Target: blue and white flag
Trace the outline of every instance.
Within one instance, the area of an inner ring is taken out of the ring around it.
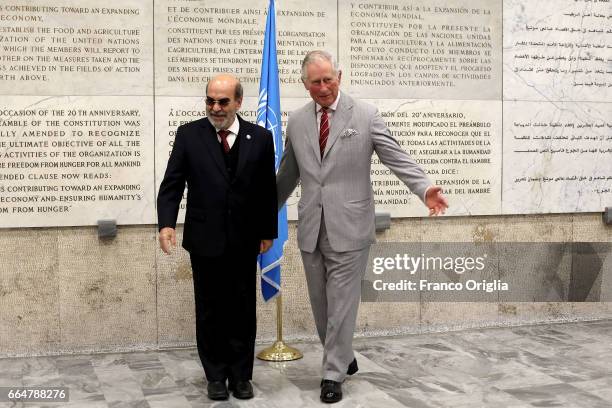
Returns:
[[[276,170],[278,171],[283,151],[282,130],[276,44],[275,11],[274,0],[270,0],[266,25],[262,63],[257,114],[257,124],[271,131],[274,137]],[[261,284],[263,299],[267,301],[277,295],[280,290],[280,266],[282,258],[284,244],[288,237],[287,228],[287,213],[285,205],[278,215],[278,236],[269,251],[260,255],[259,260],[261,271]]]

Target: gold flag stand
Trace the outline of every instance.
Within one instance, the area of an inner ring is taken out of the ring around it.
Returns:
[[[277,320],[277,339],[273,345],[263,350],[257,354],[257,358],[267,361],[273,361],[277,362],[297,360],[303,357],[303,354],[298,350],[285,344],[282,338],[282,295],[280,292],[276,298]]]

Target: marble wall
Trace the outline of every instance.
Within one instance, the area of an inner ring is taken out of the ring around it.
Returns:
[[[612,60],[610,52],[612,48],[611,9],[608,3],[591,1],[545,1],[537,3],[511,0],[505,0],[504,4],[503,87],[504,116],[503,163],[521,163],[521,165],[504,165],[503,182],[503,213],[518,213],[599,211],[610,204],[612,197],[611,157],[612,153],[612,127],[609,102],[612,96]]]
[[[442,0],[435,2],[384,0],[329,1],[317,0],[305,4],[294,0],[278,0],[277,5],[277,46],[284,124],[290,112],[309,99],[300,81],[300,61],[309,49],[328,49],[337,55],[342,68],[342,89],[378,106],[392,133],[450,196],[450,215],[475,215],[597,212],[610,205],[612,190],[612,125],[609,120],[611,34],[608,22],[612,13],[606,2],[564,0],[534,4],[519,0]],[[257,100],[267,1],[232,0],[220,7],[203,0],[146,2],[109,0],[104,6],[90,0],[56,2],[54,6],[38,0],[23,4],[15,0],[6,0],[0,8],[0,45],[4,52],[0,59],[0,193],[0,227],[27,227],[92,225],[101,219],[114,219],[123,225],[155,224],[154,201],[177,125],[204,115],[202,99],[206,82],[219,72],[229,71],[239,76],[246,90],[242,115],[253,120]],[[423,216],[423,208],[374,157],[372,175],[378,207],[396,217]],[[295,220],[299,191],[291,198],[289,217]]]
[[[181,249],[168,258],[157,249],[155,196],[178,125],[204,115],[203,97],[205,82],[220,71],[232,70],[246,86],[242,114],[248,121],[255,118],[267,0],[229,0],[221,5],[204,0],[122,1],[61,0],[57,2],[5,0],[0,5],[0,272],[0,355],[116,350],[194,345],[192,278],[187,254]],[[609,3],[584,0],[549,0],[536,3],[519,0],[440,0],[435,2],[391,0],[315,1],[277,0],[278,53],[284,126],[290,113],[309,99],[299,79],[299,63],[308,49],[325,48],[337,54],[342,67],[342,89],[377,106],[396,139],[446,191],[451,205],[448,218],[428,219],[422,206],[373,156],[372,177],[378,210],[393,215],[392,228],[377,237],[384,242],[610,242],[612,235],[597,212],[612,204],[612,125],[610,121],[611,28]],[[414,302],[364,302],[358,318],[358,335],[373,335],[611,317],[608,302],[460,302],[420,299]],[[292,222],[283,271],[286,338],[316,338]],[[259,341],[270,341],[275,334],[274,304],[258,302]],[[100,241],[93,226],[99,219],[115,219],[121,227],[115,240]],[[299,189],[289,201],[289,218],[296,220]],[[608,279],[600,287],[608,294]]]

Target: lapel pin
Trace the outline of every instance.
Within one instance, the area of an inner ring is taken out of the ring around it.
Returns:
[[[247,134],[246,137],[249,141],[251,139],[251,135]]]

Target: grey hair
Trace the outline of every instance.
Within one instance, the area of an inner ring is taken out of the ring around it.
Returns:
[[[333,72],[337,77],[339,71],[339,67],[338,63],[332,54],[326,51],[322,50],[315,50],[307,53],[302,62],[301,69],[301,78],[304,83],[307,78],[306,71],[306,66],[316,61],[321,61],[321,60],[329,62],[332,66]]]
[[[238,100],[242,99],[243,95],[243,87],[240,81],[238,81],[236,85],[234,95],[235,93],[235,99]]]

